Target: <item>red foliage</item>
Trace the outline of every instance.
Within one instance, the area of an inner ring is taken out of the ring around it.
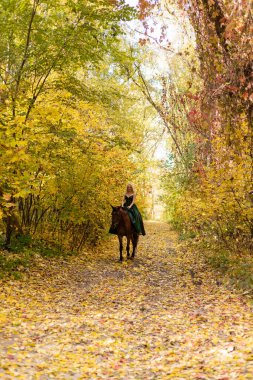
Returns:
[[[147,43],[147,39],[141,38],[139,38],[139,41],[138,41],[141,46],[143,46]]]
[[[140,20],[144,20],[149,14],[152,9],[154,8],[156,1],[152,0],[139,0],[139,16]]]
[[[200,122],[201,115],[198,109],[194,108],[192,108],[188,113],[188,118],[189,122],[191,125],[197,123],[199,120]]]

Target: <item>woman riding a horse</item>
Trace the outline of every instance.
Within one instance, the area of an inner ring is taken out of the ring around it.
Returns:
[[[113,207],[112,216],[112,224],[109,231],[110,233],[118,235],[120,246],[120,261],[124,260],[122,254],[123,246],[123,236],[127,236],[127,257],[130,257],[129,251],[130,239],[133,245],[132,259],[135,255],[135,251],[137,246],[139,235],[146,235],[143,223],[142,217],[135,203],[136,195],[133,188],[133,184],[128,184],[127,188],[122,201],[122,206],[117,207]]]

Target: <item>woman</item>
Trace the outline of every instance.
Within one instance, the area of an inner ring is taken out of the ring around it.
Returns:
[[[135,229],[138,234],[146,235],[143,222],[142,217],[135,203],[136,195],[134,191],[133,186],[132,184],[128,184],[127,186],[125,195],[123,196],[122,203],[122,207],[124,207],[127,211],[133,225]]]

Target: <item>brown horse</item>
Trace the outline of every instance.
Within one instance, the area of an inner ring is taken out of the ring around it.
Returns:
[[[127,212],[124,208],[111,206],[113,210],[112,211],[112,223],[110,231],[112,233],[117,234],[119,241],[120,257],[120,261],[123,262],[123,257],[122,253],[123,249],[123,237],[126,236],[127,240],[127,244],[126,248],[127,254],[127,258],[134,259],[139,237],[132,224],[129,216]],[[130,240],[132,243],[133,249],[131,257],[130,256]]]

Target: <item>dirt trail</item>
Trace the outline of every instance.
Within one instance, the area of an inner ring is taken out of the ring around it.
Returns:
[[[37,264],[22,282],[2,281],[0,301],[0,379],[119,379],[130,380],[175,379],[237,380],[253,379],[253,311],[243,298],[223,287],[209,271],[199,262],[196,268],[196,260],[177,249],[175,235],[167,224],[151,222],[146,224],[147,236],[141,237],[136,260],[118,263],[118,244],[115,236],[95,253],[72,258],[48,261],[37,258]]]

